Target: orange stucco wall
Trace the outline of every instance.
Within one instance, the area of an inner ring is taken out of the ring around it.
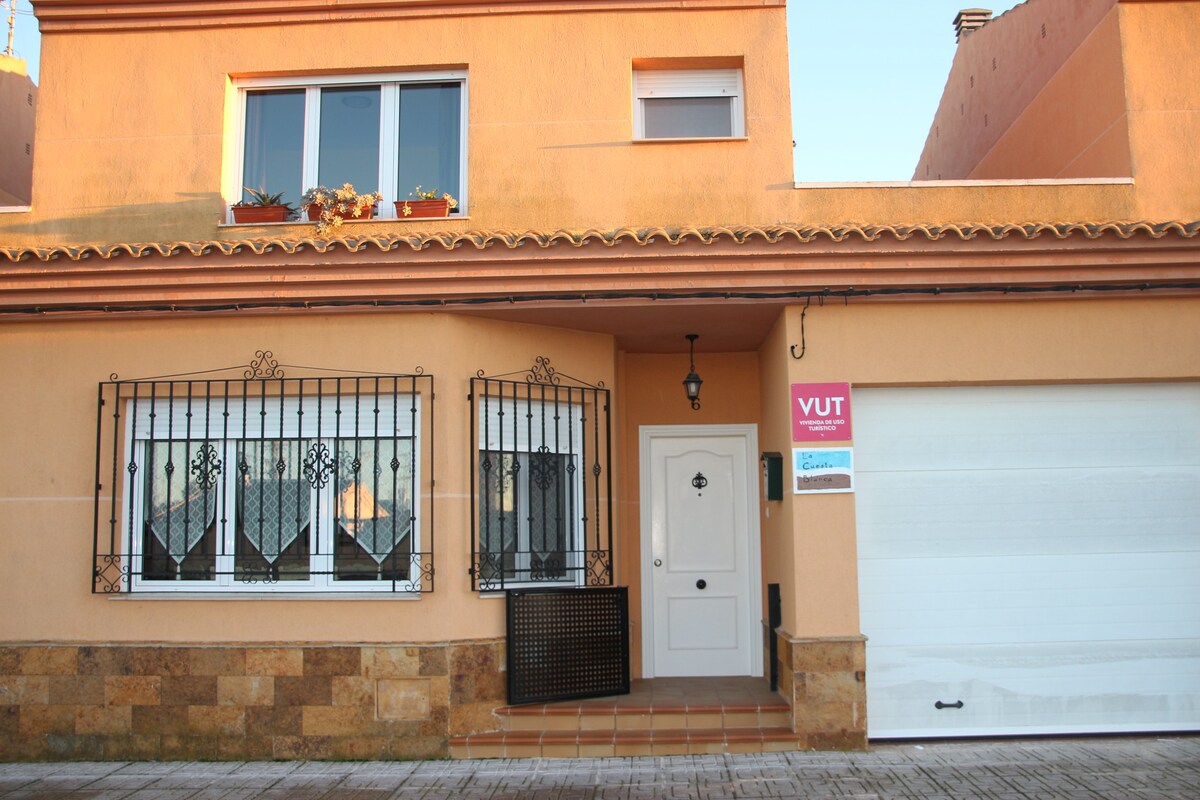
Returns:
[[[1145,215],[1180,214],[1180,209],[1189,209],[1192,218],[1200,217],[1200,144],[1200,8],[1200,2],[1177,0],[1173,2],[1139,2],[1120,6],[1122,37],[1127,73],[1130,136],[1134,161],[1134,173],[1138,181],[1140,212]]]
[[[611,386],[615,383],[615,357],[611,337],[436,314],[212,318],[0,325],[0,367],[9,376],[0,388],[0,433],[16,458],[7,459],[0,485],[0,562],[24,578],[0,586],[0,641],[90,641],[102,630],[106,641],[287,641],[414,642],[493,637],[503,634],[503,597],[480,597],[470,589],[470,544],[469,380],[479,369],[490,375],[527,370],[541,354],[565,373]],[[113,599],[90,594],[96,428],[96,384],[115,372],[127,379],[249,363],[257,346],[272,350],[281,362],[368,372],[411,372],[418,364],[435,377],[435,591],[416,600],[293,598],[280,602],[258,599]]]
[[[42,102],[34,211],[19,230],[22,235],[45,241],[140,240],[190,240],[214,238],[226,205],[221,192],[236,192],[237,98],[230,82],[239,76],[381,72],[454,66],[468,71],[468,174],[471,219],[438,223],[453,228],[619,227],[630,222],[661,224],[760,218],[790,187],[792,160],[783,3],[755,9],[524,14],[352,20],[272,26],[215,25],[199,29],[48,33],[43,40]],[[631,83],[634,59],[729,58],[745,65],[747,140],[633,144]],[[388,225],[412,228],[414,223],[392,221]]]
[[[7,379],[0,387],[0,432],[10,451],[0,485],[0,560],[23,578],[0,584],[0,641],[90,641],[101,630],[106,641],[317,642],[444,641],[502,636],[502,600],[472,593],[469,576],[470,484],[468,379],[480,368],[491,374],[524,369],[544,354],[564,373],[603,382],[614,389],[616,582],[630,586],[636,669],[640,596],[637,430],[643,424],[758,423],[761,450],[791,451],[787,386],[799,382],[849,381],[853,386],[1171,380],[1200,380],[1200,299],[1166,298],[968,302],[941,299],[924,302],[857,301],[810,307],[805,321],[806,354],[795,361],[788,348],[800,342],[800,306],[788,309],[756,353],[697,353],[697,368],[705,381],[700,412],[692,412],[679,385],[688,365],[683,355],[619,354],[608,336],[437,313],[210,317],[0,325],[0,367]],[[110,599],[90,593],[96,383],[115,371],[125,378],[242,363],[265,345],[282,361],[365,371],[410,370],[419,363],[436,377],[436,591],[415,600],[245,599]],[[858,634],[854,494],[795,497],[761,505],[764,583],[782,583],[785,633],[799,638]]]

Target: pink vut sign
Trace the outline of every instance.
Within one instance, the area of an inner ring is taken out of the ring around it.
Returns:
[[[852,438],[851,421],[850,388],[849,383],[814,383],[810,384],[792,384],[791,389],[791,401],[793,432],[793,441],[848,440]]]

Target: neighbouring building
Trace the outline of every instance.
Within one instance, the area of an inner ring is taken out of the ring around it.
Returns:
[[[39,0],[43,58],[31,209],[0,216],[0,425],[7,456],[0,474],[0,758],[352,758],[636,754],[867,746],[868,738],[1200,730],[1200,0],[1032,0],[994,19],[972,14],[912,183],[796,185],[793,181],[784,1],[375,2],[104,4]],[[774,679],[783,709],[717,707],[708,718],[689,717],[683,701],[630,713],[508,708],[513,701],[621,691],[629,680],[696,677],[696,695],[720,694],[724,677]],[[382,194],[376,213],[319,233],[311,220],[239,224],[230,209],[256,188],[298,207],[306,188],[347,183]],[[439,219],[411,213],[416,187],[453,195],[458,206]]]
[[[37,101],[37,88],[27,73],[25,60],[0,53],[0,208],[28,206],[31,195],[35,112]]]

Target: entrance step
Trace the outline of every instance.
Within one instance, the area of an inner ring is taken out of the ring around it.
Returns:
[[[497,708],[501,730],[451,738],[451,758],[593,757],[771,752],[797,749],[801,743],[792,729],[790,709],[783,699],[770,691],[764,680],[751,678],[692,678],[635,681],[630,695],[574,701]]]

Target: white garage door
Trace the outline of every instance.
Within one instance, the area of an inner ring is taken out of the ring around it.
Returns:
[[[854,407],[861,625],[868,638],[868,725],[873,738],[1200,729],[1200,384],[1159,384],[855,390]]]

